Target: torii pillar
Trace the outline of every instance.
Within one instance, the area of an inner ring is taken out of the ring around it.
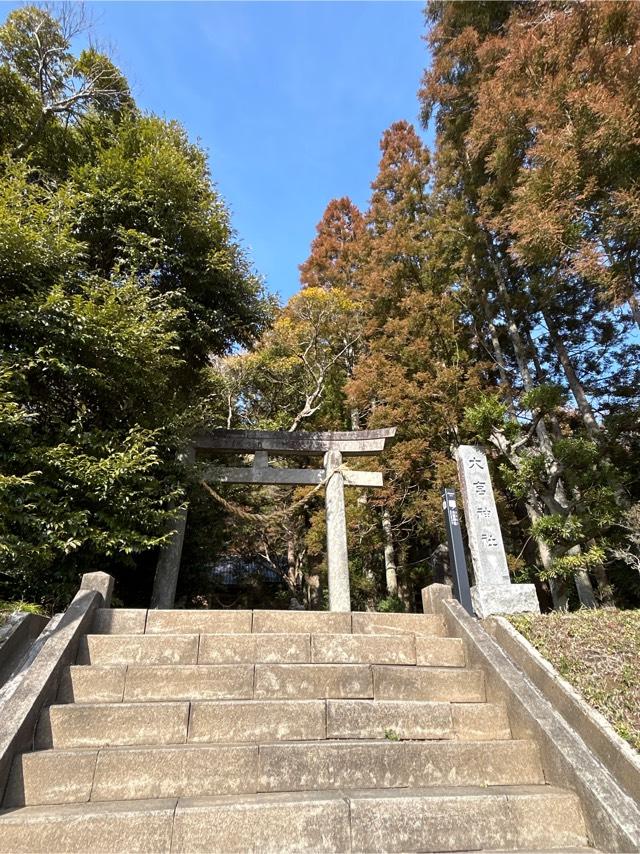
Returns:
[[[327,483],[325,491],[326,544],[329,596],[329,611],[348,612],[351,608],[345,503],[344,498],[344,477],[340,468],[342,464],[342,453],[336,450],[325,453],[324,460],[326,477],[330,478]]]

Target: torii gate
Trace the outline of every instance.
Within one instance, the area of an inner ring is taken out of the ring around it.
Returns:
[[[382,487],[382,473],[350,470],[343,468],[343,456],[369,456],[379,453],[384,449],[386,440],[395,436],[396,427],[379,430],[335,432],[216,430],[195,437],[189,457],[194,461],[198,450],[235,454],[253,454],[253,466],[231,467],[212,467],[205,472],[205,479],[226,483],[243,483],[285,485],[316,485],[326,481],[325,495],[329,605],[331,611],[351,611],[344,495],[344,486],[367,487]],[[179,519],[173,539],[160,556],[158,567],[163,563],[174,572],[176,581],[180,561],[186,518],[185,514]],[[277,468],[269,466],[269,454],[277,456],[324,456],[323,469]],[[156,603],[155,607],[171,607],[171,605]]]

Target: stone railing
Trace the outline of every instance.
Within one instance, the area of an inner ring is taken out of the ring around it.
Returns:
[[[22,669],[13,675],[3,687],[0,702],[0,801],[4,790],[13,758],[16,753],[29,750],[32,746],[35,729],[41,709],[54,700],[63,668],[74,662],[80,637],[89,631],[95,609],[110,606],[114,580],[111,576],[101,572],[83,574],[79,591],[65,612],[52,618],[42,633],[32,645]]]

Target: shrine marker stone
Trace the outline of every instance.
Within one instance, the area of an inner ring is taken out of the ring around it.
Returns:
[[[481,618],[496,614],[540,611],[536,590],[534,584],[512,584],[509,572],[489,471],[487,458],[481,449],[475,446],[460,445],[457,451],[457,460],[470,549],[474,571],[475,585],[470,589],[475,614]]]

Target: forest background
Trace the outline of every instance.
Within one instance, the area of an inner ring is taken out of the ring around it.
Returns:
[[[639,367],[640,359],[640,5],[621,2],[430,2],[425,11],[431,58],[418,95],[424,123],[435,122],[436,144],[429,152],[411,123],[398,120],[383,135],[368,208],[360,211],[346,196],[329,202],[300,273],[300,290],[281,308],[268,296],[231,226],[227,208],[212,182],[206,156],[177,123],[140,112],[119,69],[94,46],[74,54],[72,43],[85,24],[81,6],[20,7],[0,26],[0,460],[0,596],[58,607],[70,599],[82,571],[102,569],[117,575],[120,600],[132,606],[149,602],[159,547],[167,540],[176,506],[190,511],[177,601],[185,605],[287,604],[292,595],[309,607],[322,607],[326,595],[322,496],[301,505],[302,489],[226,487],[228,500],[266,513],[297,504],[290,514],[253,526],[221,507],[201,488],[199,471],[179,462],[193,432],[218,427],[285,429],[359,429],[398,425],[397,440],[381,459],[385,489],[347,497],[353,607],[399,610],[416,608],[420,588],[447,568],[439,489],[456,482],[454,452],[458,443],[480,443],[489,454],[513,580],[535,582],[545,606],[637,605],[640,598]],[[282,580],[277,593],[253,582],[227,601],[210,568],[222,554],[264,563]]]

